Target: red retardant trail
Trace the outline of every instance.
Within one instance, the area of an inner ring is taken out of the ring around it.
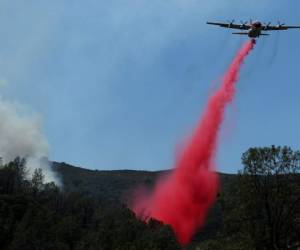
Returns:
[[[193,135],[188,141],[183,151],[179,156],[173,172],[165,179],[158,182],[155,187],[153,192],[147,195],[143,194],[138,195],[130,207],[138,217],[146,221],[150,218],[154,218],[162,222],[171,226],[176,234],[178,241],[183,245],[188,243],[191,239],[196,231],[204,225],[205,219],[208,211],[215,201],[219,187],[218,176],[214,170],[214,161],[218,139],[218,133],[224,117],[224,112],[226,105],[232,101],[235,93],[235,85],[238,79],[240,69],[243,62],[248,53],[253,49],[255,41],[251,40],[244,45],[237,54],[223,78],[222,83],[218,90],[209,98],[208,104],[198,126]]]

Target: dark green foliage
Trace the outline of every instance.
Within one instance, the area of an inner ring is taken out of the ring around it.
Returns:
[[[119,206],[129,200],[135,187],[142,185],[147,187],[152,188],[158,177],[162,175],[168,175],[170,171],[156,171],[158,172],[125,170],[109,171],[90,170],[76,167],[63,163],[53,162],[53,169],[59,173],[62,177],[64,190],[69,191],[73,191],[75,190],[82,193],[93,196],[105,204],[110,204],[115,206]],[[191,249],[195,249],[195,245],[204,240],[215,238],[221,229],[223,222],[221,206],[219,198],[217,202],[211,210],[205,227],[200,229],[199,232],[195,236],[192,244],[190,244]],[[220,174],[221,191],[226,193],[236,178],[236,175],[230,174]]]
[[[65,163],[61,163],[53,162],[52,164],[53,168],[58,174],[62,176],[62,179],[64,190],[68,192],[74,192],[74,191],[90,195],[96,198],[105,199],[105,203],[116,204],[124,203],[128,197],[132,189],[139,185],[145,185],[148,187],[152,187],[157,177],[163,174],[167,174],[167,171],[152,172],[127,170],[108,171],[90,170],[69,165]]]
[[[225,237],[228,242],[238,243],[241,247],[236,249],[275,249],[297,249],[300,245],[300,174],[300,153],[287,147],[276,147],[272,146],[267,148],[252,148],[243,154],[242,160],[244,165],[244,170],[238,176],[237,182],[232,188],[231,192],[226,193],[223,197],[224,213]]]
[[[44,180],[44,176],[42,172],[42,169],[35,169],[34,173],[32,177],[31,183],[33,188],[37,191],[42,189],[43,187]]]
[[[76,167],[63,163],[53,162],[53,169],[59,173],[62,177],[63,185],[66,191],[76,191],[93,196],[106,204],[118,205],[119,206],[129,200],[132,194],[133,189],[141,185],[152,188],[158,177],[162,175],[168,175],[170,171],[159,171],[155,172],[145,171],[123,170],[109,171],[90,170]],[[197,242],[215,237],[222,225],[222,214],[220,202],[218,200],[214,207],[212,208],[207,221],[207,225],[201,229],[194,239]],[[220,174],[221,190],[222,192],[226,192],[231,187],[237,175],[229,174]]]
[[[62,176],[63,191],[53,183],[44,184],[42,170],[36,170],[31,181],[24,179],[27,175],[24,160],[19,158],[0,169],[0,249],[63,249],[86,250],[130,249],[134,250],[147,249],[180,249],[171,229],[152,219],[148,224],[136,219],[133,213],[123,205],[130,197],[131,192],[136,186],[145,185],[152,188],[158,176],[169,172],[124,171],[94,171],[75,167],[62,163],[53,163],[53,169]],[[273,250],[298,249],[300,244],[300,168],[300,156],[299,152],[286,147],[250,148],[242,157],[244,168],[238,175],[232,175],[220,174],[221,189],[216,204],[211,210],[205,227],[199,230],[192,243],[183,249],[219,250]]]
[[[121,206],[105,205],[89,195],[81,194],[83,193],[62,191],[52,183],[46,184],[43,183],[43,174],[41,170],[36,170],[31,181],[25,179],[26,174],[25,163],[22,159],[17,159],[0,169],[0,249],[22,250],[75,249],[73,250],[100,249],[106,250],[117,249],[180,249],[178,244],[171,229],[157,222],[153,221],[148,225],[136,219],[133,213],[125,207]]]
[[[17,192],[22,191],[23,186],[29,185],[27,181],[26,183],[24,180],[26,174],[25,165],[25,160],[18,158],[17,158],[12,162],[10,162],[7,166],[2,168],[1,170],[0,181],[0,193],[5,194],[12,194]]]

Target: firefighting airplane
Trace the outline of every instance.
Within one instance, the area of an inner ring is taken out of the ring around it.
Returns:
[[[207,22],[207,24],[212,25],[216,25],[225,28],[236,29],[241,30],[245,30],[245,32],[235,32],[231,34],[242,35],[246,35],[251,38],[257,38],[261,36],[266,36],[271,35],[267,33],[263,33],[261,32],[268,31],[277,31],[291,29],[300,28],[300,26],[285,26],[285,24],[278,21],[278,25],[271,25],[271,22],[264,24],[258,21],[252,22],[252,20],[251,19],[249,23],[247,22],[242,22],[239,24],[234,24],[235,20],[230,21],[232,22],[225,23],[211,22]]]

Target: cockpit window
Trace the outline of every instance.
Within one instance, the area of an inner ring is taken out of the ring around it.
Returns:
[[[257,28],[258,28],[262,26],[260,22],[256,22],[252,25]]]

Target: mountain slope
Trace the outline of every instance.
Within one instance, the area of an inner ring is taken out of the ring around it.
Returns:
[[[63,189],[67,192],[78,192],[90,195],[108,204],[115,205],[125,204],[135,187],[142,185],[151,188],[159,176],[170,174],[170,171],[158,171],[154,172],[148,171],[122,170],[109,171],[91,170],[72,166],[65,163],[52,162],[53,169],[62,177]],[[221,205],[218,200],[211,211],[205,227],[195,238],[197,241],[208,238],[213,237],[222,226],[222,220]],[[225,192],[232,185],[236,178],[236,175],[228,174],[220,174],[221,189]]]
[[[111,171],[103,170],[91,170],[77,167],[64,163],[53,162],[52,165],[54,170],[61,176],[64,190],[68,192],[80,192],[87,193],[104,200],[108,202],[119,202],[124,203],[127,196],[132,189],[141,185],[144,185],[150,188],[153,186],[158,177],[169,174],[171,170],[157,171],[122,170],[115,170]],[[230,174],[220,174],[221,188],[226,190],[234,180],[236,175]]]

